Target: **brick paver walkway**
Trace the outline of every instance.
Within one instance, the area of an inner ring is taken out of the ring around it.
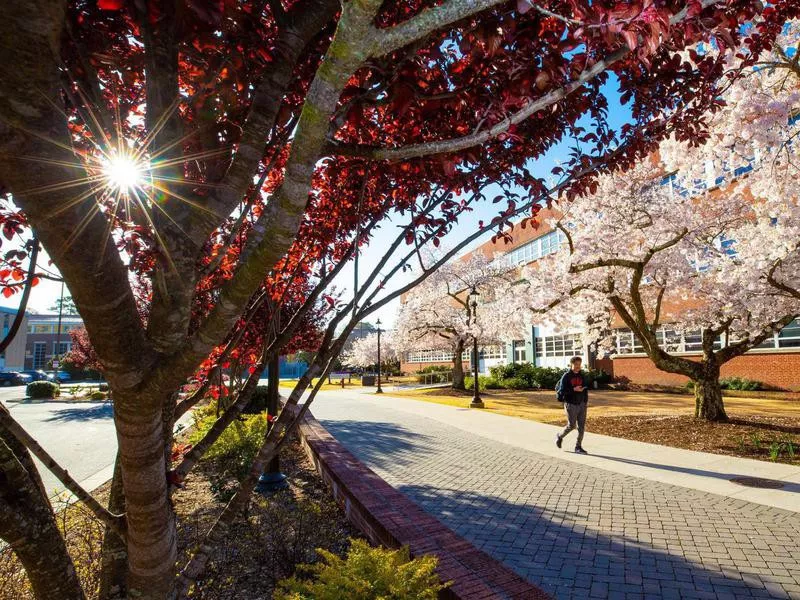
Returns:
[[[448,526],[559,599],[679,599],[800,598],[800,514],[712,494],[615,473],[543,455],[498,442],[395,407],[397,400],[363,397],[350,399],[326,394],[317,400],[313,411],[322,424],[360,460]]]

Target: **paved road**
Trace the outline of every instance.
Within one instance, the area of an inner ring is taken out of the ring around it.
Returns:
[[[0,390],[0,398],[16,420],[81,484],[90,489],[101,484],[112,475],[117,444],[113,424],[113,412],[111,403],[22,402],[8,401],[16,395],[13,390]],[[36,460],[46,491],[54,494],[64,490],[63,485]]]
[[[24,395],[23,388],[1,388],[0,399],[14,417],[85,489],[92,490],[112,477],[117,444],[113,423],[113,404],[106,402],[90,402],[72,403],[48,401],[44,402],[19,401]],[[36,460],[46,490],[55,494],[64,490],[64,486]],[[191,417],[188,413],[180,421],[185,424]]]
[[[452,408],[452,415],[459,427],[425,416],[425,403],[413,403],[414,410],[403,410],[413,401],[326,393],[315,402],[314,413],[327,429],[363,462],[458,533],[560,599],[612,599],[616,600],[780,598],[800,599],[800,514],[793,512],[607,470],[576,461],[538,453],[481,436],[481,413],[473,413],[474,431],[463,428],[465,410]],[[519,421],[511,419],[509,430]]]

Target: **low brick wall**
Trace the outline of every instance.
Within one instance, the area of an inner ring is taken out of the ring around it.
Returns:
[[[800,391],[800,352],[773,352],[765,353],[753,352],[735,358],[722,366],[721,377],[739,376],[761,382],[773,387],[795,391]],[[614,376],[618,378],[625,377],[635,383],[680,386],[687,382],[689,378],[659,370],[648,357],[632,357],[616,356],[613,361]],[[694,360],[699,360],[700,356],[688,356]]]
[[[544,600],[550,597],[506,567],[453,532],[361,463],[321,426],[321,424],[308,412],[299,429],[302,444],[322,477],[330,487],[334,496],[344,507],[348,519],[373,543],[392,548],[408,546],[412,556],[431,554],[438,557],[438,572],[442,580],[454,582],[439,596],[446,600]]]

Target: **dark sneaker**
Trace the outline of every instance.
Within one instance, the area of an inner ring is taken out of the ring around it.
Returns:
[[[587,455],[588,453],[587,451],[580,446],[576,446],[574,451],[578,454]]]
[[[562,438],[559,436],[557,436],[556,439],[556,446],[560,449],[562,446]]]

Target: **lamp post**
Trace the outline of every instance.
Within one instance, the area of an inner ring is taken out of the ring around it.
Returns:
[[[479,392],[479,362],[477,334],[473,333],[473,371],[474,375],[473,388],[473,397],[469,407],[473,408],[484,408],[484,404],[481,399]],[[468,297],[468,303],[471,308],[472,326],[477,329],[477,298],[479,294],[473,285]]]
[[[263,495],[268,495],[288,487],[287,476],[281,472],[279,458],[277,453],[259,478],[256,488],[257,492]],[[278,416],[279,402],[280,360],[279,356],[275,356],[270,362],[268,368],[268,396],[267,401],[268,431],[274,426],[274,419]]]
[[[378,367],[377,380],[377,386],[376,393],[380,394],[384,393],[381,387],[381,366],[380,345],[381,327],[380,329],[381,322],[379,318],[376,322],[377,330],[377,363]]]
[[[61,343],[62,321],[64,297],[64,282],[62,279],[61,286],[57,331],[56,342],[56,346],[54,354],[53,367],[56,372],[55,377],[58,383],[58,371],[61,367],[60,362],[61,350]]]

